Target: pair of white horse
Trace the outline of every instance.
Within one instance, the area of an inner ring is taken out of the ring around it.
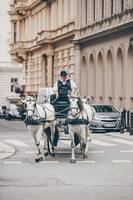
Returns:
[[[25,123],[27,124],[30,131],[31,132],[38,150],[35,160],[37,162],[41,161],[43,159],[42,152],[42,146],[40,143],[43,137],[44,144],[43,147],[45,157],[46,156],[48,156],[48,144],[47,146],[48,139],[47,134],[48,128],[50,131],[50,141],[52,145],[52,156],[56,155],[55,154],[54,142],[55,126],[57,126],[58,128],[57,120],[55,117],[55,112],[54,108],[50,103],[46,103],[38,104],[34,98],[30,96],[29,96],[22,102],[25,104],[26,112],[26,116]],[[75,134],[77,135],[80,142],[80,147],[82,155],[83,153],[83,158],[86,158],[88,154],[88,149],[90,137],[89,121],[91,121],[92,115],[91,109],[89,105],[88,105],[78,97],[74,96],[70,96],[72,97],[69,97],[70,105],[69,109],[67,123],[68,121],[68,131],[70,135],[71,141],[72,154],[70,160],[71,164],[76,162],[75,153]]]

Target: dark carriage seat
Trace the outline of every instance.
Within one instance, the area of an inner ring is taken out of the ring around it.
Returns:
[[[50,103],[54,106],[56,114],[56,117],[59,118],[66,118],[66,117],[68,113],[68,109],[67,109],[69,106],[70,105],[68,96],[61,96],[57,99],[56,100],[56,95],[54,94],[52,94],[50,98]]]

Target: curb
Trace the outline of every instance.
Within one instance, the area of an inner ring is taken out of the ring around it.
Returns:
[[[0,160],[2,160],[10,157],[14,155],[15,155],[16,151],[17,150],[13,147],[8,145],[3,142],[0,142]]]

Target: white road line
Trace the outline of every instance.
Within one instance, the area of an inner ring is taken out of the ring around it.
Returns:
[[[119,152],[124,153],[133,153],[133,150],[122,150]]]
[[[98,154],[103,153],[105,153],[105,151],[89,151],[88,153],[96,154],[95,153],[97,154],[98,152]]]
[[[116,144],[108,143],[100,140],[92,139],[91,143],[90,144],[92,143],[97,145],[104,146],[116,146]]]
[[[56,164],[60,162],[58,161],[42,161],[38,163],[42,164]]]
[[[85,161],[77,161],[77,163],[95,163],[95,161],[93,160],[89,160]]]
[[[28,144],[22,142],[22,141],[11,139],[9,140],[3,140],[6,142],[13,145],[18,146],[24,147],[28,147],[30,145],[26,145]]]
[[[114,160],[111,162],[116,163],[131,163],[133,161],[129,160]]]
[[[18,161],[11,161],[13,162],[9,161],[11,162],[4,162],[4,164],[22,164],[22,162]]]
[[[24,153],[29,154],[35,154],[37,152],[33,151],[27,151]]]
[[[111,141],[118,143],[126,144],[129,145],[133,145],[133,142],[131,141],[130,141],[123,139],[119,139],[121,138],[113,139],[112,137]]]

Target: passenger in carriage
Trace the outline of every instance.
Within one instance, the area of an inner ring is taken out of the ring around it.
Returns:
[[[54,86],[54,90],[56,95],[52,97],[54,98],[51,99],[51,101],[56,99],[55,98],[59,101],[64,101],[68,102],[68,95],[76,95],[77,93],[77,87],[76,83],[72,80],[68,78],[68,73],[64,70],[62,70],[60,74],[60,79],[55,82]]]

